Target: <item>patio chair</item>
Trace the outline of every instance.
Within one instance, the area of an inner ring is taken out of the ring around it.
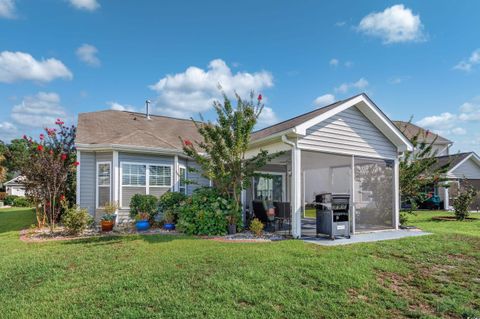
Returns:
[[[277,224],[280,230],[284,230],[284,226],[285,224],[290,225],[291,217],[291,207],[289,202],[274,202],[273,204],[275,208],[276,212],[276,216]],[[287,228],[290,230],[290,227]]]
[[[275,229],[275,220],[272,221],[268,216],[266,210],[264,206],[263,201],[254,200],[253,202],[252,200],[252,208],[254,216],[266,225],[266,229],[271,229],[273,225],[273,229]]]

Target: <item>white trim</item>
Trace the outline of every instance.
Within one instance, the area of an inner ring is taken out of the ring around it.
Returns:
[[[119,201],[119,180],[118,182],[119,174],[119,156],[118,151],[113,151],[112,156],[113,175],[112,182],[112,190],[113,196],[112,201],[117,204],[117,208],[118,207],[120,206]],[[119,218],[118,209],[115,211],[116,217],[116,221],[114,222],[118,223]]]
[[[480,166],[480,158],[477,154],[472,152],[464,159],[452,168],[445,174],[449,175],[447,174],[453,174],[453,172],[466,162],[473,156],[474,161],[476,161],[476,164]],[[452,154],[451,156],[453,156]]]
[[[351,212],[352,216],[351,227],[352,225],[351,233],[354,234],[356,233],[356,223],[355,219],[356,213],[356,208],[355,203],[356,205],[356,200],[355,173],[355,157],[353,154],[351,157],[351,208]]]
[[[339,150],[333,151],[319,149],[316,147],[307,147],[304,145],[300,146],[298,146],[299,149],[303,151],[307,151],[321,153],[336,155],[349,156],[354,155],[354,156],[371,158],[378,159],[394,160],[397,158],[391,157],[387,157],[379,155],[372,154],[366,155],[364,153],[353,151],[337,151]]]
[[[100,162],[96,162],[96,172],[95,177],[96,175],[95,182],[95,193],[96,201],[95,205],[96,209],[100,209],[104,206],[100,207],[99,204],[99,195],[98,197],[99,191],[99,187],[109,187],[109,201],[111,200],[112,196],[112,165],[110,161],[98,161]],[[102,165],[106,165],[104,164],[108,164],[109,168],[109,185],[100,185],[98,184],[99,176],[99,166]]]
[[[174,170],[172,175],[173,190],[176,192],[180,191],[179,190],[179,185],[180,175],[179,168],[178,155],[175,155],[174,158]]]
[[[292,161],[292,177],[291,181],[292,183],[291,192],[292,222],[292,236],[295,238],[301,238],[301,212],[302,202],[301,178],[297,178],[301,175],[301,151],[295,143],[291,151]]]
[[[255,171],[255,173],[265,174],[272,175],[282,176],[282,202],[286,202],[286,173],[282,172],[278,172],[262,171]],[[254,181],[255,177],[253,177],[252,184],[252,188],[253,194],[252,199],[255,200],[255,196]]]
[[[341,112],[353,106],[357,106],[362,113],[367,117],[374,126],[378,129],[396,146],[399,151],[409,150],[413,151],[413,146],[411,143],[401,132],[378,108],[366,95],[362,94],[345,102],[324,113],[317,116],[295,127],[294,131],[298,134],[302,135],[306,135],[307,129]],[[366,114],[362,108],[360,107],[365,105],[372,114]],[[371,117],[373,115],[381,122],[377,123]],[[394,134],[392,135],[387,133],[385,129],[388,129],[389,132]]]
[[[80,160],[81,154],[79,150],[77,150],[76,155],[76,162],[77,160],[80,164],[80,165],[76,166],[76,205],[79,206],[80,206],[81,197],[80,190],[81,181],[80,178],[80,173],[81,167],[80,169],[81,164],[81,158]]]
[[[397,159],[395,160],[394,161],[394,222],[393,224],[396,230],[398,230],[400,221],[400,192],[399,175],[400,171],[399,166],[399,160]]]
[[[129,209],[129,207],[123,207],[123,187],[132,187],[145,188],[146,195],[150,194],[150,188],[166,188],[173,189],[173,164],[166,164],[146,162],[140,162],[120,161],[120,191],[119,202],[120,209],[124,210],[125,209]],[[123,164],[132,165],[140,165],[145,166],[146,170],[145,179],[145,185],[123,185]],[[170,167],[170,174],[171,172],[170,181],[170,185],[164,185],[166,186],[158,185],[150,185],[149,176],[150,178],[149,169],[150,166],[157,166]]]

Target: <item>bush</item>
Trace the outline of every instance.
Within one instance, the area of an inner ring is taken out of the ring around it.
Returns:
[[[74,208],[70,208],[66,210],[62,216],[62,222],[64,226],[68,231],[69,233],[74,234],[79,234],[89,226],[94,221],[86,209],[82,209],[75,207]]]
[[[453,201],[453,205],[456,219],[461,221],[469,217],[469,207],[473,202],[476,196],[477,192],[474,187],[469,185],[462,189],[459,193],[457,197]]]
[[[4,201],[4,205],[9,206],[13,206],[13,203],[15,199],[19,198],[19,196],[15,195],[7,195],[6,197],[5,195]]]
[[[0,192],[0,201],[3,201],[7,195],[7,193],[5,192]]]
[[[23,197],[18,197],[13,200],[13,205],[11,206],[18,207],[29,207],[33,205],[31,203],[27,198]]]
[[[224,235],[227,231],[227,219],[226,217],[232,209],[234,203],[230,200],[226,199],[220,195],[216,189],[204,187],[196,190],[190,198],[183,202],[179,209],[179,219],[177,225],[177,229],[188,234],[199,235]]]
[[[158,199],[153,195],[148,195],[136,194],[131,198],[130,205],[130,214],[131,218],[135,218],[139,213],[145,213],[149,215],[149,220],[153,220],[154,216],[158,213]]]
[[[172,215],[173,213],[173,218],[174,218],[172,222],[176,222],[178,219],[178,214],[181,203],[187,199],[187,196],[182,193],[176,192],[169,192],[171,191],[164,193],[160,198],[159,203],[159,207],[160,211],[164,214],[167,214],[169,211]]]
[[[250,224],[250,231],[254,233],[256,235],[254,236],[260,237],[263,231],[264,226],[262,222],[258,219],[256,218],[252,220]]]

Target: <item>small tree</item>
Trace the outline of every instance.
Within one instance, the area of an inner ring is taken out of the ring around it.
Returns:
[[[438,151],[433,148],[437,138],[436,136],[431,142],[427,142],[427,138],[431,133],[427,130],[426,132],[419,130],[417,134],[410,139],[410,141],[414,147],[414,151],[406,151],[400,160],[399,167],[400,172],[399,176],[400,192],[402,202],[409,205],[408,213],[412,213],[416,208],[418,202],[424,202],[427,198],[427,194],[425,194],[425,188],[430,185],[449,187],[444,183],[448,180],[445,176],[450,167],[451,161],[439,167],[437,157]],[[402,132],[406,132],[407,126],[399,127]],[[406,221],[406,216],[401,217]]]
[[[19,164],[20,174],[25,177],[25,186],[27,195],[33,199],[36,209],[38,227],[43,227],[47,218],[52,232],[59,218],[62,211],[69,201],[66,195],[71,191],[71,181],[74,177],[76,172],[76,168],[79,164],[76,160],[76,151],[74,147],[74,142],[76,130],[74,126],[65,126],[63,121],[57,118],[56,124],[58,128],[45,128],[46,134],[40,134],[39,141],[35,141],[31,138],[24,136],[24,139],[28,148],[28,159]],[[68,197],[74,197],[74,194]]]
[[[472,186],[466,183],[460,190],[459,195],[454,198],[453,203],[454,210],[456,219],[462,221],[469,217],[469,207],[473,202],[477,194],[476,189]]]
[[[236,94],[237,104],[235,109],[228,97],[223,92],[223,104],[216,100],[213,105],[217,116],[217,122],[205,121],[198,122],[192,119],[204,140],[191,142],[181,138],[184,152],[195,160],[201,167],[200,173],[206,178],[211,180],[220,193],[228,199],[233,199],[235,203],[233,210],[226,213],[230,225],[237,225],[237,217],[241,207],[240,198],[241,191],[249,186],[256,170],[262,167],[270,160],[279,154],[270,154],[264,150],[260,151],[257,155],[247,159],[245,155],[249,145],[252,132],[259,116],[263,110],[262,95],[258,95],[255,103],[253,91],[248,102]]]

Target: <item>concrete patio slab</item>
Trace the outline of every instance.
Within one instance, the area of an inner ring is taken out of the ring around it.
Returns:
[[[306,242],[326,246],[349,245],[349,244],[362,243],[390,240],[428,235],[432,233],[425,232],[418,229],[407,229],[405,230],[393,230],[383,231],[364,233],[352,235],[350,239],[344,238],[340,238],[333,240],[326,237],[301,237]]]

